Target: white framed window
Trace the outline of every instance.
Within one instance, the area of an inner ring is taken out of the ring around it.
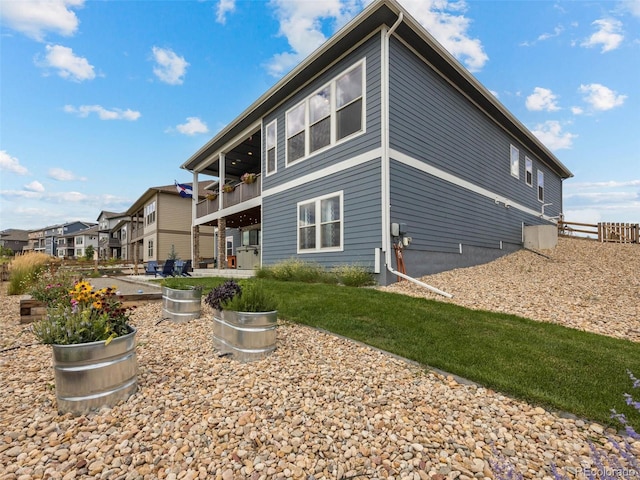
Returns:
[[[538,169],[537,174],[537,181],[538,199],[540,202],[544,202],[544,173]]]
[[[365,128],[365,60],[363,59],[314,92],[308,97],[286,112],[286,165],[293,163],[314,153],[336,144],[351,136],[364,132]]]
[[[154,242],[151,238],[149,241],[148,239],[148,246],[147,244],[148,250],[148,256],[149,258],[153,258],[154,256]]]
[[[519,152],[518,148],[511,144],[510,149],[510,167],[511,175],[515,177],[515,178],[519,178]]]
[[[83,237],[75,237],[75,245],[83,245]]]
[[[233,255],[233,237],[227,237],[226,240],[226,256],[228,259],[228,257]]]
[[[306,122],[306,100],[287,112],[286,117],[287,145],[287,162],[293,162],[304,157],[306,153],[306,136],[305,132]]]
[[[146,206],[145,209],[145,225],[149,225],[154,223],[156,219],[156,202],[154,201]]]
[[[343,192],[341,191],[297,203],[298,219],[298,253],[309,253],[331,251],[343,251]]]
[[[268,124],[266,128],[266,174],[269,175],[277,171],[277,120],[274,120]]]
[[[532,187],[533,185],[533,163],[531,159],[529,157],[525,156],[525,181],[527,185]]]

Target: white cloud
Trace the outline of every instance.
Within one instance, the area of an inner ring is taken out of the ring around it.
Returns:
[[[569,185],[573,188],[577,188],[581,189],[590,188],[613,188],[636,187],[640,187],[640,178],[635,180],[617,181],[612,180],[600,182],[574,182]]]
[[[14,0],[2,2],[2,23],[13,29],[22,33],[38,41],[42,41],[49,30],[65,36],[72,36],[77,29],[79,23],[75,13],[70,8],[79,8],[83,6],[85,0],[35,0],[23,1]]]
[[[581,44],[581,46],[588,47],[602,46],[601,52],[603,53],[614,50],[622,43],[624,37],[621,33],[622,29],[622,24],[620,21],[613,19],[598,19],[591,24],[597,26],[597,31],[593,33],[590,37]]]
[[[49,177],[59,181],[86,181],[87,179],[86,177],[82,177],[78,176],[72,172],[61,168],[50,168],[48,171],[48,175]]]
[[[559,121],[546,121],[545,123],[537,125],[531,132],[542,141],[542,143],[552,150],[568,149],[572,147],[573,139],[577,138],[577,135],[562,131],[562,127]]]
[[[532,46],[539,42],[547,40],[551,38],[557,37],[563,33],[565,27],[559,26],[555,26],[553,33],[544,33],[538,36],[535,41],[525,41],[520,44],[522,46]]]
[[[4,170],[21,175],[26,175],[29,173],[27,168],[21,165],[18,159],[10,155],[4,150],[0,150],[0,170]]]
[[[632,14],[633,16],[640,17],[640,0],[623,0],[621,3],[622,8]]]
[[[571,107],[571,112],[575,115],[580,115],[584,113],[584,110],[580,107],[576,106],[572,106],[574,107]]]
[[[47,45],[45,58],[41,61],[37,59],[36,64],[41,67],[45,68],[49,67],[57,69],[60,77],[74,81],[80,82],[86,80],[91,80],[95,78],[94,67],[85,58],[76,56],[70,48],[58,45]]]
[[[296,65],[327,39],[323,30],[328,22],[335,29],[343,25],[371,0],[334,0],[312,1],[272,0],[271,4],[274,8],[280,27],[279,35],[285,37],[292,50],[275,55],[267,66],[269,73],[275,76],[280,76]],[[480,41],[472,38],[467,34],[471,21],[462,14],[466,8],[465,1],[431,0],[406,0],[402,3],[412,15],[454,56],[460,60],[472,71],[480,70],[488,59]]]
[[[235,11],[235,0],[219,0],[218,4],[216,17],[216,21],[221,24],[226,24],[226,18],[227,14]]]
[[[44,186],[38,181],[33,181],[28,184],[24,185],[24,188],[29,191],[36,192],[44,192],[45,190]]]
[[[456,13],[466,11],[466,3],[462,0],[458,1],[438,0],[405,0],[403,3],[409,12],[413,16],[454,56],[464,64],[470,71],[479,71],[489,59],[484,50],[480,40],[471,38],[467,33],[471,23],[469,19],[462,15]]]
[[[187,123],[177,125],[176,129],[179,133],[191,136],[198,134],[208,133],[208,128],[206,124],[201,120],[197,117],[187,117]]]
[[[64,105],[64,112],[75,114],[82,118],[86,118],[92,113],[96,113],[101,120],[120,120],[135,121],[141,117],[141,113],[130,109],[122,110],[116,108],[109,110],[99,105],[83,105],[76,107],[69,105]]]
[[[557,96],[549,89],[535,86],[534,93],[528,96],[525,103],[528,110],[537,111],[556,111],[560,109],[556,104]]]
[[[154,58],[156,65],[153,69],[154,74],[163,82],[172,85],[178,85],[182,84],[186,73],[186,69],[190,64],[182,57],[173,52],[171,49],[165,49],[154,46],[152,49]]]
[[[584,100],[594,109],[600,111],[606,111],[622,105],[627,97],[626,95],[622,95],[600,84],[594,83],[595,84],[581,85],[579,88],[579,93],[585,94]]]

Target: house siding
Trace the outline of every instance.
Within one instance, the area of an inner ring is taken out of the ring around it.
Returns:
[[[263,119],[262,126],[264,132],[268,124],[277,118],[277,138],[276,149],[277,173],[263,177],[263,191],[304,175],[308,174],[380,146],[381,110],[380,80],[381,76],[380,53],[380,35],[374,35],[285,102],[275,111]],[[287,166],[286,161],[286,112],[322,86],[362,59],[366,62],[365,90],[366,102],[365,132],[355,136],[324,150],[318,152]],[[266,159],[266,146],[263,140],[263,159]],[[262,164],[262,171],[266,173],[266,165]]]
[[[538,201],[536,170],[543,170],[545,179],[545,202],[554,204],[545,208],[545,215],[557,216],[562,210],[562,180],[534,155],[439,75],[433,69],[396,39],[392,39],[390,49],[390,147],[505,197],[531,209],[541,211],[542,203]],[[510,145],[516,146],[520,151],[519,168],[519,179],[512,176],[510,170]],[[525,154],[533,161],[533,187],[527,185],[525,181]],[[392,190],[400,186],[392,184]]]
[[[373,270],[374,264],[374,249],[381,246],[381,229],[380,160],[376,159],[349,169],[280,193],[268,196],[263,199],[263,216],[262,220],[263,238],[262,261],[264,265],[270,265],[294,257],[310,262],[316,262],[326,267],[330,267],[340,264],[357,264]],[[297,203],[320,196],[339,191],[343,191],[343,251],[297,254]]]

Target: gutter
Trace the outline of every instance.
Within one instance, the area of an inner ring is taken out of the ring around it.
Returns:
[[[400,11],[397,19],[391,28],[384,33],[382,40],[382,89],[381,93],[382,97],[382,110],[383,118],[381,135],[382,141],[382,243],[385,254],[385,266],[389,272],[399,277],[407,280],[440,295],[450,298],[454,297],[450,294],[393,269],[391,260],[390,225],[390,171],[389,118],[389,40],[392,34],[402,22],[404,18],[403,12]]]

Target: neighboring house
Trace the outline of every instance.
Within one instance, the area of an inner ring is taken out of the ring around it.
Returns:
[[[72,237],[74,246],[73,255],[76,259],[84,258],[86,255],[86,251],[89,246],[93,247],[94,254],[93,258],[97,258],[99,245],[99,226],[95,224],[95,226],[79,231],[69,237]]]
[[[522,247],[524,225],[552,225],[562,210],[562,181],[573,174],[485,88],[394,0],[376,0],[241,114],[181,166],[194,173],[194,182],[213,176],[224,180],[219,183],[239,182],[244,173],[258,174],[255,183],[241,183],[230,192],[195,203],[193,227],[213,225],[221,232],[219,250],[224,251],[226,230],[235,228],[266,266],[293,257],[330,266],[356,263],[370,268],[382,285],[396,281],[395,248],[401,243],[408,275],[416,276],[482,263]]]
[[[20,253],[28,246],[29,240],[29,232],[25,230],[13,229],[8,229],[6,230],[0,231],[0,247],[11,250],[13,254]]]
[[[53,256],[66,256],[73,257],[73,245],[69,245],[68,236],[69,235],[96,225],[95,223],[77,221],[51,226],[45,227],[44,232],[44,253]],[[63,250],[62,255],[58,255],[58,239],[63,239],[64,237],[65,241],[60,243],[60,245]]]
[[[121,229],[114,230],[115,226],[120,224],[123,220],[126,221],[130,218],[124,213],[118,213],[106,211],[102,211],[97,219],[99,227],[99,239],[98,258],[102,259],[119,258],[123,258],[122,251],[123,240],[121,237]]]
[[[193,199],[180,196],[175,185],[169,185],[149,188],[125,213],[131,220],[119,223],[113,228],[121,232],[125,229],[127,259],[135,263],[153,261],[164,262],[172,253],[182,260],[192,259],[192,207]],[[203,227],[200,231],[199,241],[206,248],[213,249],[213,228]],[[211,182],[201,182],[200,190],[204,191],[205,186]]]
[[[28,236],[28,242],[27,246],[22,250],[25,252],[35,252],[44,253],[45,249],[45,229],[35,230],[29,231]]]

